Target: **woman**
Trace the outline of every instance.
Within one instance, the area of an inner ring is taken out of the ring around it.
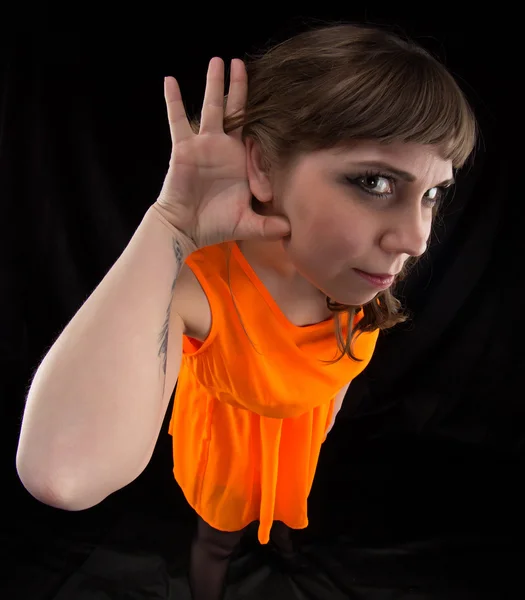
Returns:
[[[418,46],[379,29],[338,24],[304,32],[248,61],[232,60],[229,95],[224,99],[224,64],[217,56],[210,61],[201,121],[188,122],[176,80],[167,77],[165,91],[173,148],[164,186],[120,258],[60,335],[40,365],[28,394],[17,457],[19,477],[31,494],[49,504],[72,510],[90,507],[137,477],[149,462],[173,388],[178,380],[170,431],[173,438],[174,476],[199,518],[191,557],[190,580],[194,600],[221,598],[229,559],[248,523],[259,520],[259,542],[267,543],[278,525],[275,541],[290,550],[286,531],[307,527],[307,501],[321,448],[351,382],[369,363],[379,332],[405,320],[393,292],[396,283],[425,251],[436,209],[474,148],[476,123],[464,95],[445,67]]]

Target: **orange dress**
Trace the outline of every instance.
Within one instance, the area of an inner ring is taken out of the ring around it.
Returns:
[[[254,521],[259,520],[258,538],[260,543],[267,544],[273,520],[281,520],[294,530],[308,527],[307,500],[311,489],[321,447],[330,423],[336,394],[367,366],[375,347],[378,331],[362,334],[355,341],[354,352],[363,362],[358,362],[346,357],[331,366],[323,363],[338,356],[333,319],[305,327],[295,326],[287,319],[234,242],[202,248],[186,259],[208,298],[212,316],[211,331],[203,344],[184,335],[182,360],[169,430],[173,441],[174,476],[190,505],[205,522],[221,531],[238,531]]]

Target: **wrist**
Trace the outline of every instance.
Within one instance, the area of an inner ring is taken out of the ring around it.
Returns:
[[[198,249],[198,248],[194,241],[186,234],[171,223],[164,209],[156,203],[153,203],[150,207],[147,212],[151,217],[156,219],[162,223],[169,230],[173,237],[177,242],[183,254],[183,260]]]

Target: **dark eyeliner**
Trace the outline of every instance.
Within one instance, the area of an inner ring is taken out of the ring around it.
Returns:
[[[396,179],[392,174],[388,174],[383,172],[375,171],[366,171],[358,175],[350,177],[351,176],[346,176],[347,181],[352,184],[358,186],[361,190],[370,195],[377,198],[384,198],[388,197],[393,193],[395,189]],[[380,177],[388,180],[391,185],[393,190],[392,193],[376,193],[371,191],[364,186],[360,181],[367,178],[371,178],[373,177]]]
[[[389,173],[378,171],[367,171],[355,176],[346,176],[346,180],[350,183],[359,187],[364,192],[376,198],[386,198],[394,193],[397,180],[395,176]],[[367,178],[372,178],[375,177],[379,177],[388,180],[392,187],[392,193],[375,193],[366,188],[360,181]],[[453,186],[435,186],[438,191],[438,196],[434,199],[429,199],[423,196],[423,200],[430,200],[430,206],[433,208],[437,207],[444,199],[448,190]]]

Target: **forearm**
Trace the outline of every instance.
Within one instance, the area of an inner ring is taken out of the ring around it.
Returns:
[[[90,507],[136,478],[146,465],[159,432],[170,391],[164,392],[168,325],[167,318],[176,277],[189,250],[180,238],[165,225],[152,206],[148,211],[125,250],[104,278],[68,324],[41,362],[32,381],[25,406],[16,460],[20,479],[29,491],[44,502],[73,510]]]

